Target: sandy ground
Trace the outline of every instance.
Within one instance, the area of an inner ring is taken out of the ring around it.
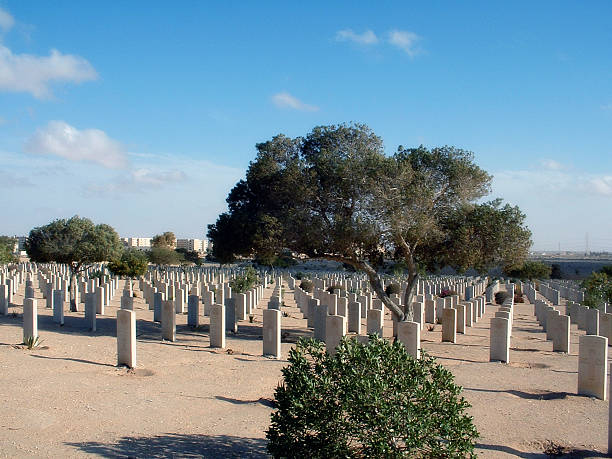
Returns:
[[[204,318],[204,325],[196,330],[186,326],[187,315],[177,316],[177,342],[162,342],[160,326],[152,322],[152,314],[140,298],[134,299],[137,316],[137,370],[116,367],[115,319],[119,293],[103,317],[98,316],[98,332],[86,332],[83,313],[67,313],[63,328],[52,322],[51,311],[39,300],[39,331],[43,347],[31,351],[17,346],[22,340],[23,285],[8,316],[0,318],[0,457],[78,457],[88,455],[108,457],[266,457],[265,430],[269,424],[273,391],[281,379],[281,369],[287,363],[262,357],[261,310],[256,310],[255,323],[240,322],[238,335],[228,337],[226,350],[209,349],[208,318]],[[608,402],[576,395],[578,338],[580,333],[572,326],[572,354],[552,353],[552,346],[534,320],[532,304],[516,304],[509,365],[488,362],[489,321],[497,307],[488,306],[486,315],[455,344],[441,343],[441,325],[422,331],[422,346],[452,371],[472,406],[470,410],[480,435],[477,452],[480,457],[500,458],[505,457],[544,458],[549,442],[573,451],[573,457],[603,457],[607,447]],[[292,299],[287,298],[288,317],[283,317],[283,358],[297,337],[311,334]],[[391,333],[390,315],[386,316],[386,335]]]

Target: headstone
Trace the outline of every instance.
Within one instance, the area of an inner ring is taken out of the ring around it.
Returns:
[[[419,322],[404,321],[402,322],[398,322],[397,327],[397,340],[403,343],[407,351],[413,358],[418,359],[420,356],[420,335],[421,327]]]
[[[457,310],[449,308],[444,308],[442,315],[442,342],[449,342],[454,343],[456,342],[457,324]]]
[[[96,332],[96,293],[86,293],[85,296],[85,321],[88,328],[92,331]]]
[[[508,318],[495,317],[490,320],[490,361],[501,361],[507,363],[509,360],[510,334],[509,333],[510,327]]]
[[[120,303],[121,309],[133,311],[134,307],[134,298],[123,295],[122,297],[121,295]]]
[[[553,321],[549,326],[551,333],[553,344],[553,351],[557,352],[570,353],[570,317],[565,315],[559,315],[551,319]]]
[[[586,333],[588,335],[599,335],[599,315],[600,313],[598,309],[592,308],[587,308],[586,313],[585,319]]]
[[[344,316],[336,315],[331,315],[326,317],[326,334],[325,338],[326,348],[327,352],[333,355],[336,351],[338,345],[342,339],[345,334],[346,326],[346,319]]]
[[[227,297],[225,300],[225,324],[226,330],[233,333],[237,333],[236,308],[236,299],[233,297]]]
[[[117,353],[118,365],[126,365],[131,368],[136,368],[136,314],[133,310],[125,309],[121,309],[117,311]]]
[[[213,304],[210,308],[210,347],[225,348],[225,313],[225,306],[220,304]]]
[[[23,337],[24,343],[30,338],[34,339],[38,336],[37,319],[37,303],[36,299],[32,298],[25,298],[23,306]]]
[[[359,335],[361,332],[361,304],[358,302],[349,302],[348,307],[348,331],[357,333]]]
[[[0,315],[8,315],[8,309],[9,305],[8,296],[9,298],[8,291],[8,286],[5,284],[1,284],[0,287]]]
[[[383,338],[384,311],[377,309],[373,309],[369,311],[367,318],[367,335],[375,334]]]
[[[188,325],[194,327],[198,327],[200,318],[200,300],[198,295],[188,295]]]
[[[53,290],[53,321],[61,325],[64,325],[64,292],[61,290]]]
[[[272,357],[276,359],[281,359],[281,311],[273,309],[265,309],[263,312],[263,355]]]
[[[457,311],[457,332],[463,334],[465,334],[466,322],[465,318],[466,318],[465,304],[457,304],[454,309]]]
[[[603,400],[607,400],[607,369],[608,345],[607,338],[595,335],[582,335],[579,339],[578,380],[578,394],[592,396]]]
[[[157,292],[153,294],[154,301],[153,299],[154,322],[161,322],[162,318],[162,305],[164,300],[165,302],[165,298],[164,293],[160,292]]]
[[[162,302],[162,316],[161,320],[162,330],[162,339],[168,341],[176,342],[176,316],[175,305],[172,300],[167,300]]]

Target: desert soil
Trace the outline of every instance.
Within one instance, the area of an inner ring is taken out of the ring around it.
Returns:
[[[78,457],[90,455],[108,457],[266,457],[265,431],[269,424],[271,404],[288,351],[298,337],[312,335],[289,293],[285,297],[287,317],[283,317],[283,361],[262,357],[261,309],[256,310],[254,323],[240,322],[238,335],[228,335],[226,350],[210,349],[207,316],[198,330],[186,326],[187,315],[177,315],[177,342],[161,341],[161,330],[141,298],[134,299],[137,316],[137,370],[116,367],[115,319],[120,297],[119,291],[104,316],[97,316],[98,332],[87,332],[82,312],[67,312],[64,327],[53,323],[51,312],[39,299],[39,332],[43,345],[31,351],[18,345],[22,340],[22,309],[24,289],[22,285],[8,316],[0,317],[0,457]],[[453,373],[471,407],[470,412],[480,434],[476,451],[480,457],[500,458],[505,457],[544,458],[547,452],[572,452],[573,457],[604,457],[607,448],[608,402],[577,395],[578,338],[583,332],[572,326],[571,355],[555,353],[533,314],[533,304],[516,304],[510,355],[511,364],[489,363],[489,322],[498,306],[488,305],[486,315],[454,344],[441,342],[441,325],[422,331],[422,346]],[[391,316],[386,315],[386,336],[391,334]],[[271,294],[267,290],[263,305]]]

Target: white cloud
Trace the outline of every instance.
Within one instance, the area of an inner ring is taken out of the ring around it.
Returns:
[[[545,169],[552,170],[561,170],[565,168],[565,166],[558,162],[552,159],[544,159],[540,161],[540,163]]]
[[[420,53],[420,49],[417,47],[417,43],[422,39],[418,35],[414,33],[409,31],[395,30],[391,30],[388,34],[388,42],[392,45],[397,47],[404,51],[408,56],[413,57]]]
[[[306,104],[301,101],[287,92],[281,92],[272,96],[272,101],[277,107],[282,108],[287,108],[302,111],[317,111],[320,109],[316,106]]]
[[[12,28],[14,24],[14,18],[7,11],[0,8],[0,30],[4,32],[6,32]]]
[[[38,98],[47,98],[51,96],[50,84],[56,82],[67,82],[78,83],[97,79],[97,73],[91,64],[82,57],[61,53],[53,48],[48,56],[38,56],[26,54],[15,54],[7,47],[0,45],[0,90],[12,92],[27,92]]]
[[[590,180],[589,183],[593,192],[600,195],[605,196],[612,196],[612,176],[603,176],[601,177],[597,177]]]
[[[129,172],[129,173],[110,182],[102,185],[90,184],[85,187],[85,191],[87,195],[95,195],[100,196],[109,195],[120,195],[126,193],[140,193],[153,190],[158,190],[169,184],[184,182],[188,177],[183,171],[177,170],[154,170],[150,168],[140,168]]]
[[[126,167],[128,163],[126,154],[121,144],[107,136],[106,132],[96,129],[89,129],[79,130],[63,121],[51,121],[43,128],[37,130],[31,138],[27,140],[23,149],[27,153],[45,155],[55,155],[73,161],[83,161],[92,162],[108,168],[116,169]]]
[[[360,34],[355,32],[351,29],[344,29],[336,32],[336,41],[350,41],[362,45],[372,45],[377,44],[379,40],[375,33],[371,30],[367,30]]]

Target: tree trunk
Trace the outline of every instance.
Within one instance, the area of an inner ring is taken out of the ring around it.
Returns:
[[[408,284],[404,293],[404,309],[407,317],[406,320],[409,321],[413,321],[414,317],[414,312],[412,306],[413,301],[417,291],[418,282],[419,276],[416,270],[416,267],[411,255],[407,255],[405,258],[407,262],[408,266]]]

